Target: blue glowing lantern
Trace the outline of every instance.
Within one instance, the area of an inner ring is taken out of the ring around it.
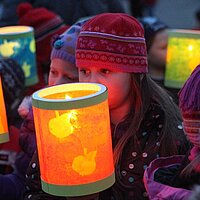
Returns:
[[[25,84],[26,86],[30,86],[35,84],[38,83],[38,79],[36,63],[36,58],[35,54],[36,50],[35,46],[34,31],[32,27],[26,26],[6,26],[8,27],[4,27],[0,28],[0,57],[9,58],[11,58],[18,62],[19,64],[22,68],[24,72],[25,76]]]

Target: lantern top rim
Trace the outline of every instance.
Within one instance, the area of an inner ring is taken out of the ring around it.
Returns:
[[[52,110],[53,108],[59,110],[68,109],[72,109],[90,106],[97,104],[106,100],[108,95],[107,88],[105,85],[97,83],[82,83],[78,82],[80,83],[69,83],[60,85],[52,86],[39,90],[33,93],[32,98],[32,102],[34,107],[45,109]],[[47,98],[50,96],[54,94],[64,93],[67,95],[71,92],[77,92],[79,91],[92,91],[92,93],[77,97],[67,98]]]
[[[16,25],[14,26],[10,26],[0,27],[0,35],[11,35],[22,34],[31,32],[35,29],[34,28],[30,26],[26,26]]]
[[[180,37],[189,38],[200,39],[200,31],[196,30],[186,29],[168,29],[169,38],[170,37]]]

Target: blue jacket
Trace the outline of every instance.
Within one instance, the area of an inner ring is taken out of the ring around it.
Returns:
[[[16,167],[12,173],[5,175],[0,175],[0,200],[18,200],[22,199],[22,195],[24,190],[26,172],[30,161],[36,148],[35,128],[34,127],[33,115],[32,111],[30,111],[26,119],[24,120],[20,129],[20,140],[19,140],[22,150],[19,154],[18,152],[17,158],[15,162],[15,167]]]

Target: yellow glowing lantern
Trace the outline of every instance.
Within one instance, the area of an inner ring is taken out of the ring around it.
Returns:
[[[8,128],[7,121],[6,112],[3,93],[2,87],[1,78],[0,76],[0,108],[1,106],[0,111],[0,143],[8,142],[9,140]]]
[[[181,88],[191,73],[198,64],[200,64],[200,31],[191,30],[175,29],[173,30],[169,30],[169,34],[167,52],[167,60],[165,76],[165,86],[173,88]]]
[[[22,68],[24,72],[25,76],[25,85],[28,86],[36,84],[38,82],[38,78],[36,64],[36,60],[35,51],[36,53],[34,34],[33,28],[28,26],[7,26],[5,27],[1,27],[0,30],[0,57],[9,58],[11,58],[18,62],[19,64]]]
[[[72,83],[46,88],[38,91],[33,94],[32,98],[38,150],[42,185],[43,190],[48,193],[60,196],[80,196],[95,193],[104,190],[114,184],[115,178],[114,171],[112,145],[110,127],[110,121],[107,96],[107,89],[104,85],[91,83]]]

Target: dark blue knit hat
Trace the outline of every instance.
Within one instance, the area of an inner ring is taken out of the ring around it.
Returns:
[[[145,17],[141,18],[138,18],[139,21],[142,25],[144,29],[144,36],[146,41],[147,49],[148,50],[149,50],[152,44],[154,38],[156,34],[160,31],[168,28],[168,26],[163,22],[158,19],[159,18],[153,17]]]

